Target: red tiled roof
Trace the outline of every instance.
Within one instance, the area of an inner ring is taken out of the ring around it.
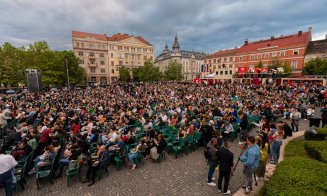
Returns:
[[[106,40],[106,35],[98,34],[89,33],[76,31],[72,31],[72,37],[84,38],[89,37],[94,37],[96,39],[106,41],[107,39]]]
[[[127,34],[123,34],[117,33],[119,34],[114,34],[113,36],[109,37],[106,36],[106,34],[98,34],[75,31],[72,31],[72,37],[84,38],[89,37],[93,37],[99,40],[107,41],[119,41],[133,37],[138,40],[147,45],[153,46],[141,36],[131,36]]]
[[[119,41],[130,38],[131,37],[133,37],[138,40],[147,45],[153,46],[151,45],[153,44],[151,44],[143,38],[140,36],[131,36],[127,34],[123,34],[117,33],[119,34],[114,34],[113,36],[109,37],[107,37],[107,40],[110,41]]]
[[[226,56],[232,56],[236,54],[239,48],[234,48],[236,49],[232,49],[220,51],[214,53],[207,56],[206,59],[221,57]]]
[[[283,47],[287,46],[306,45],[311,38],[311,32],[303,32],[300,36],[299,33],[285,36],[281,37],[277,37],[273,39],[264,40],[252,42],[250,42],[246,45],[241,46],[238,51],[237,53],[257,52],[260,51],[257,49],[261,49],[261,51],[265,51],[266,50],[262,48],[273,48],[274,46]]]

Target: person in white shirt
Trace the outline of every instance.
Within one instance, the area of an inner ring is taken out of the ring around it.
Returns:
[[[165,123],[167,122],[168,118],[164,111],[163,110],[160,116],[161,120]]]
[[[0,184],[4,184],[5,188],[6,196],[12,196],[13,186],[13,175],[12,170],[17,164],[13,156],[9,155],[5,155],[3,150],[4,149],[0,148]]]

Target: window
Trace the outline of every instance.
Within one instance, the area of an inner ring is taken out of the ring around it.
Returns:
[[[258,59],[261,59],[261,54],[259,54],[258,57]]]
[[[122,54],[118,54],[118,58],[121,59],[122,58]]]
[[[96,82],[96,77],[91,77],[91,82]]]
[[[211,64],[211,60],[209,60],[209,64]]]
[[[90,56],[94,56],[94,52],[90,52]]]
[[[123,65],[123,61],[119,61],[119,64],[120,66]]]
[[[101,73],[105,73],[105,69],[101,69]]]
[[[111,61],[111,66],[114,66],[114,61]]]
[[[256,57],[253,55],[251,55],[250,58],[252,60]]]
[[[79,60],[79,64],[84,64],[84,60],[80,59]]]
[[[225,75],[228,75],[228,71],[225,71]]]
[[[104,57],[104,53],[100,53],[100,57]]]
[[[298,55],[299,54],[299,50],[298,49],[294,49],[293,52],[294,55]]]
[[[90,70],[91,73],[95,73],[96,72],[96,68],[95,67],[91,67]]]
[[[239,59],[241,62],[243,59],[242,55]]]
[[[125,59],[128,59],[129,55],[128,53],[125,53]]]
[[[139,53],[137,59],[138,60],[142,59],[141,58],[141,55]]]
[[[114,69],[111,70],[112,74],[114,74]]]
[[[95,46],[93,44],[89,44],[89,48],[93,48]]]
[[[79,51],[79,56],[83,56],[83,52],[81,51]]]
[[[147,56],[144,56],[144,60],[147,60]]]
[[[293,70],[296,69],[297,69],[297,64],[298,64],[297,60],[292,60],[291,65],[291,66]]]
[[[273,52],[272,55],[272,57],[276,57],[277,56],[276,52]]]
[[[216,75],[218,75],[218,71],[216,71]]]
[[[232,75],[232,70],[228,71],[230,72],[230,75]]]
[[[285,56],[285,51],[281,51],[280,54],[280,56]]]
[[[213,62],[216,63],[216,59],[215,58]]]
[[[92,58],[90,61],[90,64],[94,64],[95,62],[94,58],[93,60]]]
[[[218,59],[218,63],[222,62],[221,61],[221,59]]]
[[[227,62],[227,58],[224,58],[224,62]]]
[[[233,60],[233,56],[232,58],[231,56],[229,61],[232,62]]]
[[[84,48],[84,43],[81,43],[81,47]]]
[[[112,52],[111,54],[111,58],[114,58],[114,54]]]
[[[265,58],[269,58],[269,53],[266,53],[265,56]]]
[[[105,61],[100,61],[100,65],[105,65]]]
[[[141,52],[141,48],[138,48],[137,51],[140,52]]]
[[[220,75],[223,75],[223,71],[220,71]]]

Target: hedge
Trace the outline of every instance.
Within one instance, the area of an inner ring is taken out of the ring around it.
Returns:
[[[263,196],[288,195],[316,195],[314,196],[326,195],[327,191],[326,180],[327,182],[327,164],[316,160],[312,160],[307,154],[304,148],[305,142],[303,141],[290,141],[287,145],[285,149],[285,160],[278,165],[273,175],[269,181],[265,183],[262,189],[260,190],[259,195]]]
[[[325,141],[306,141],[304,144],[305,149],[309,155],[313,158],[323,162],[327,163],[327,142]]]
[[[326,140],[327,136],[327,128],[321,128],[317,130],[317,134],[315,134],[310,131],[305,131],[305,132],[304,136],[306,140]]]

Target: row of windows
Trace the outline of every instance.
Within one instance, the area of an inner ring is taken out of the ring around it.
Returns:
[[[143,50],[143,53],[153,53],[153,49],[152,49],[137,47],[121,46],[109,45],[109,49],[112,50],[116,50],[114,49],[118,50],[129,51],[141,53]]]
[[[84,56],[84,52],[83,51],[79,51],[78,54],[80,56]],[[95,53],[94,52],[90,52],[89,55],[89,56],[94,57],[95,57]],[[103,57],[106,55],[104,53],[100,53],[99,56],[99,57]]]
[[[97,73],[97,71],[96,67],[90,67],[90,73]],[[101,70],[100,68],[100,72],[102,73],[106,73],[106,70],[102,68]],[[111,73],[114,74],[115,73],[115,69],[111,69]],[[116,70],[117,71],[119,71],[118,67]]]
[[[96,63],[95,59],[90,59],[89,64],[93,64],[92,65],[96,64]],[[79,59],[79,64],[84,64],[85,61],[83,59]],[[105,61],[100,61],[100,65],[105,65]]]
[[[227,75],[232,75],[232,70],[228,71],[230,72],[226,71],[220,71],[220,74],[219,73],[218,71],[216,71],[216,75]]]
[[[227,58],[212,59],[214,60],[209,59],[208,61],[206,60],[203,62],[206,63],[208,62],[208,64],[215,63],[228,62],[233,62],[234,58],[233,60],[233,57],[228,57],[230,58],[225,57]],[[228,60],[229,58],[229,61]]]
[[[74,45],[75,47],[80,48],[96,49],[102,50],[106,50],[107,48],[106,44],[102,44],[98,43],[99,44],[93,43],[83,43],[75,42]]]
[[[292,60],[290,63],[291,67],[294,71],[295,68],[296,70],[298,66],[298,61],[296,60]],[[252,64],[253,65],[248,66],[251,68],[254,68],[256,66]],[[263,67],[268,67],[268,64],[263,64]]]
[[[262,59],[266,58],[266,59],[271,57],[275,57],[279,56],[282,57],[286,56],[286,52],[288,51],[282,51],[278,52],[274,52],[261,54],[254,55],[250,55],[249,59],[251,60],[258,59]],[[299,53],[299,49],[294,49],[292,52],[293,55],[298,55]],[[247,56],[240,56],[239,60],[241,61],[246,59],[244,58]]]
[[[142,53],[140,52],[147,53],[153,53],[153,49],[137,47],[121,46],[109,45],[108,48],[111,50],[119,50],[130,51],[137,52]],[[99,44],[93,43],[84,43],[74,42],[74,47],[79,48],[96,49],[102,50],[106,50],[107,48],[107,46],[106,44],[102,44],[98,43]]]

